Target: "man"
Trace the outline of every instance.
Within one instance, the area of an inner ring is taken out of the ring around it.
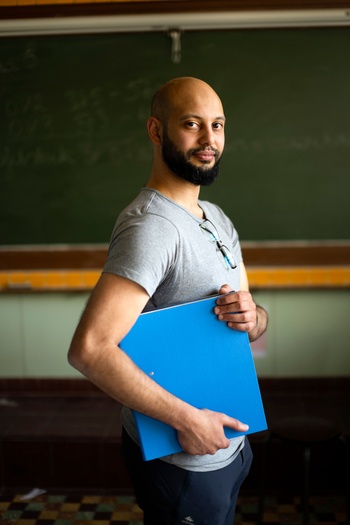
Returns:
[[[69,362],[104,391],[124,405],[122,417],[124,454],[139,505],[143,509],[145,525],[175,525],[190,523],[194,525],[232,525],[239,487],[249,470],[252,458],[248,440],[243,437],[228,440],[223,432],[225,426],[244,432],[248,428],[244,423],[220,413],[197,409],[172,395],[141,371],[118,346],[134,324],[141,312],[202,298],[215,294],[227,294],[218,299],[214,312],[228,328],[248,332],[251,341],[257,339],[267,328],[267,314],[263,308],[255,304],[248,290],[247,274],[243,263],[237,234],[231,222],[216,205],[199,200],[200,187],[211,183],[217,178],[219,162],[224,146],[225,115],[219,97],[207,83],[191,77],[182,77],[168,82],[157,91],[152,102],[152,115],[148,120],[148,132],[153,145],[154,156],[151,175],[145,187],[136,198],[119,216],[112,237],[108,258],[101,277],[94,290],[75,333],[69,353]],[[184,452],[143,463],[133,419],[130,409],[134,409],[166,423],[175,428]]]

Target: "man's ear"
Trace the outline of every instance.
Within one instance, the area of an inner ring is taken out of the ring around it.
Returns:
[[[161,144],[161,122],[155,117],[150,117],[147,122],[147,126],[149,135],[151,139],[154,144],[159,145]]]

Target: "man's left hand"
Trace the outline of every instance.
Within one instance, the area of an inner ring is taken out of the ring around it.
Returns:
[[[224,284],[220,289],[219,293],[224,295],[217,299],[217,305],[214,310],[215,313],[220,321],[228,322],[227,323],[229,327],[240,331],[249,332],[255,329],[257,322],[257,307],[250,293],[246,291],[242,291],[234,292],[229,285]]]

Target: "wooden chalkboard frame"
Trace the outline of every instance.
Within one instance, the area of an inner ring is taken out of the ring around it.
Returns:
[[[39,4],[34,0],[31,5],[27,0],[24,6],[20,3],[15,6],[8,5],[8,2],[0,2],[0,11],[4,19],[17,18],[61,16],[89,16],[117,14],[117,15],[161,13],[180,13],[192,12],[196,13],[211,12],[243,12],[287,10],[322,10],[342,8],[348,9],[349,5],[347,0],[303,0],[219,0],[213,2],[209,0],[153,0],[147,2],[140,0],[120,0],[116,2],[108,0],[102,3],[91,0],[87,0],[83,3],[70,4],[63,0],[52,3],[48,0]]]
[[[242,243],[242,249],[251,289],[275,289],[318,288],[322,289],[341,288],[350,288],[350,242],[300,243],[296,242],[272,243]],[[70,292],[91,290],[97,282],[106,259],[108,246],[104,245],[54,246],[26,246],[0,247],[0,293]]]

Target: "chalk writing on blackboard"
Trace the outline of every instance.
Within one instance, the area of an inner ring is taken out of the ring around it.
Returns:
[[[265,139],[249,139],[243,138],[228,140],[225,147],[227,151],[243,153],[254,153],[258,154],[284,152],[290,151],[292,152],[331,149],[350,148],[350,134],[334,134],[326,133],[318,136],[282,137],[273,137]]]
[[[88,90],[77,89],[75,90],[69,90],[64,94],[69,103],[69,110],[72,115],[73,122],[78,133],[87,136],[91,135],[97,132],[100,133],[105,131],[109,120],[104,102],[104,92],[102,87],[94,87]]]
[[[53,131],[53,127],[54,117],[47,107],[41,94],[39,93],[34,93],[30,94],[25,94],[21,97],[6,97],[4,101],[4,114],[3,125],[7,127],[7,136],[11,139],[17,139],[35,137],[42,135],[46,136]]]
[[[42,167],[46,166],[63,165],[95,166],[102,162],[106,162],[110,167],[125,166],[125,162],[136,160],[140,162],[150,164],[151,160],[151,152],[148,145],[140,144],[132,138],[127,138],[122,140],[114,139],[106,140],[101,143],[97,143],[91,140],[82,141],[72,144],[74,145],[66,144],[58,145],[54,148],[45,146],[45,143],[32,147],[27,147],[16,145],[0,145],[0,167],[7,168]]]
[[[96,142],[92,140],[82,140],[74,143],[74,146],[67,144],[57,144],[57,148],[46,148],[44,139],[42,145],[31,148],[14,144],[0,146],[0,166],[4,168],[55,165],[74,165],[91,166],[98,165],[99,162],[104,161],[113,166],[123,165],[127,161],[135,160],[147,163],[151,161],[151,154],[149,146],[137,140],[137,135],[121,139],[106,139],[102,142]],[[300,152],[314,150],[333,150],[350,147],[350,134],[342,134],[334,135],[327,134],[318,137],[304,136],[298,138],[286,137],[254,140],[238,139],[228,141],[226,145],[227,151],[243,154],[258,154],[277,153],[281,151]]]
[[[22,54],[13,58],[8,58],[4,61],[0,61],[0,75],[8,75],[17,73],[22,70],[32,70],[37,66],[38,62],[38,58],[34,48],[28,46]]]
[[[13,168],[36,167],[45,166],[68,165],[73,165],[77,163],[76,160],[69,150],[63,148],[59,148],[53,151],[44,148],[40,146],[37,146],[31,149],[17,148],[19,149],[12,148],[8,146],[0,146],[0,167],[5,168]]]

